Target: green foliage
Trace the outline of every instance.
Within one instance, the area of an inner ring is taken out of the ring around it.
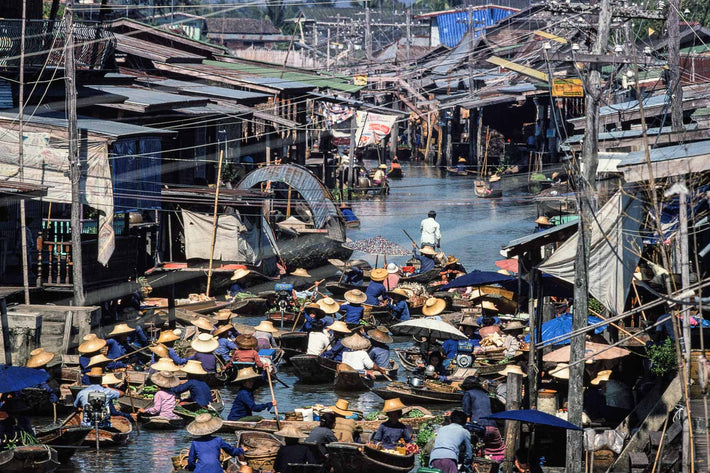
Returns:
[[[652,363],[650,370],[652,374],[659,376],[663,376],[676,370],[678,365],[674,343],[672,339],[666,338],[663,343],[647,346],[647,353]]]
[[[602,314],[605,309],[603,305],[598,300],[594,298],[590,298],[588,302],[588,306],[589,312],[595,311],[598,314]]]

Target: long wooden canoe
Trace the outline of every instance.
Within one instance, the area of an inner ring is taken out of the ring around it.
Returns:
[[[57,450],[57,456],[60,463],[67,463],[77,450],[83,445],[84,441],[91,429],[88,427],[78,427],[56,426],[43,429],[37,429],[36,433],[36,437],[39,443],[47,445],[51,447],[57,445],[63,447]]]
[[[284,353],[283,357],[285,361],[290,362],[291,357],[304,354],[307,350],[309,333],[305,332],[289,332],[281,334],[280,340],[280,346]]]
[[[55,471],[60,466],[57,451],[50,447],[45,445],[33,445],[29,446],[20,446],[12,449],[0,451],[0,470],[4,473],[43,473]]]
[[[460,404],[463,400],[463,392],[459,391],[455,392],[443,392],[420,388],[415,388],[399,383],[394,383],[387,386],[372,389],[371,391],[383,399],[389,399],[400,398],[405,404],[410,403],[422,404],[425,405],[435,403],[456,403]]]
[[[141,416],[138,418],[141,425],[141,429],[156,431],[181,430],[185,425],[185,421],[183,418],[171,419],[155,416]]]
[[[338,363],[334,361],[315,355],[309,355],[305,354],[291,357],[290,361],[300,382],[311,384],[321,384],[331,382],[334,380]]]
[[[123,445],[127,443],[130,435],[133,431],[133,427],[130,421],[123,417],[117,416],[111,416],[111,424],[114,430],[112,431],[99,429],[99,444],[101,448],[111,447]],[[81,421],[81,413],[76,413],[67,420],[65,426],[82,426]],[[96,432],[93,428],[87,435],[84,440],[83,445],[94,446],[96,442]]]
[[[415,454],[402,455],[390,454],[383,451],[377,450],[366,445],[351,443],[335,442],[326,445],[329,455],[330,462],[336,472],[341,473],[360,473],[366,471],[382,473],[408,473],[414,468],[415,462]]]
[[[279,429],[274,419],[266,419],[256,422],[232,421],[225,421],[218,432],[225,433],[241,431],[275,432]],[[416,408],[425,413],[425,417],[411,418],[402,418],[401,422],[417,431],[422,424],[432,421],[434,417],[427,409],[421,406],[410,406],[408,409]],[[294,425],[304,432],[309,432],[321,424],[317,421],[289,421],[281,420],[280,423],[282,427],[289,425]],[[364,431],[373,432],[377,430],[379,426],[385,419],[368,421],[364,420],[356,421],[356,425]]]
[[[345,364],[341,363],[338,366],[334,382],[334,389],[337,391],[350,391],[354,392],[361,391],[366,391],[373,387],[375,381],[381,381],[387,379],[380,373],[375,371],[375,379],[371,378],[354,370]],[[391,380],[396,379],[399,366],[395,363],[393,367],[388,370],[387,375]]]

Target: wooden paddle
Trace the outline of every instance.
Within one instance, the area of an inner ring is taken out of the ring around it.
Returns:
[[[281,429],[281,426],[275,398],[271,376],[269,368],[266,369],[266,370],[269,387],[273,405],[274,409],[274,414],[276,419],[276,423],[279,430]]]
[[[126,358],[137,353],[145,350],[155,345],[149,345],[141,348],[111,360],[113,362]]]
[[[130,402],[131,407],[133,415],[134,414],[136,414],[136,410],[134,405],[134,401],[130,384],[129,375],[128,371],[126,371],[126,380],[127,388],[126,388]],[[140,431],[137,418],[136,416],[136,431],[138,435],[140,435]]]

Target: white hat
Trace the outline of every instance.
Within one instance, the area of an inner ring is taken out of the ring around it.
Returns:
[[[394,263],[390,263],[387,265],[387,269],[388,273],[393,274],[398,272],[399,271],[399,267]]]

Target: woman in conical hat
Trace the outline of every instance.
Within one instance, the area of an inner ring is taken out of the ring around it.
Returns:
[[[188,456],[188,462],[187,469],[199,473],[224,473],[221,462],[221,452],[224,451],[229,455],[243,459],[244,454],[244,450],[229,444],[220,437],[211,435],[220,429],[223,423],[222,419],[218,417],[214,417],[210,414],[205,413],[197,416],[194,421],[189,424],[186,429],[188,433],[196,437],[191,444]]]
[[[187,360],[197,360],[201,362],[203,368],[210,373],[216,372],[216,357],[214,353],[219,346],[218,340],[208,333],[200,333],[197,338],[192,341],[190,346],[197,352]]]
[[[371,280],[365,291],[367,298],[365,302],[366,304],[375,306],[386,300],[387,300],[387,289],[383,283],[387,278],[389,274],[385,268],[376,268],[371,271],[370,276]]]
[[[234,382],[239,384],[240,388],[235,398],[227,420],[261,420],[262,418],[258,416],[253,416],[253,411],[260,411],[270,409],[277,404],[274,402],[268,402],[261,404],[256,404],[253,394],[255,383],[261,376],[252,368],[249,367],[240,369]]]
[[[176,396],[171,390],[179,385],[180,382],[175,373],[171,371],[162,371],[151,374],[150,381],[161,389],[154,395],[153,404],[148,408],[141,408],[137,413],[169,419],[178,419],[181,417],[176,414],[173,411],[177,404]]]
[[[288,425],[275,432],[275,435],[283,437],[285,445],[281,446],[277,453],[274,464],[274,471],[285,473],[292,473],[292,469],[289,464],[311,464],[318,463],[318,460],[309,446],[298,442],[307,437],[299,428],[294,425]]]
[[[88,375],[90,369],[89,365],[91,358],[106,348],[107,344],[106,340],[100,338],[95,334],[91,333],[84,336],[81,343],[76,350],[80,352],[79,360],[79,364],[81,372],[81,383],[84,385],[88,385],[92,383]],[[118,362],[113,362],[112,367],[118,368],[126,366],[120,361]]]
[[[411,429],[400,422],[403,410],[406,407],[399,398],[386,400],[382,411],[388,416],[388,420],[380,425],[372,438],[372,442],[381,444],[386,449],[394,449],[400,439],[404,439],[405,443],[410,443],[412,440],[412,433]]]
[[[340,305],[339,310],[344,314],[342,320],[345,323],[353,325],[359,324],[364,314],[364,309],[361,304],[367,301],[367,295],[358,289],[353,289],[348,291],[343,295],[347,302],[348,303]]]
[[[206,408],[212,403],[212,396],[211,389],[204,380],[207,373],[202,367],[201,363],[196,360],[189,360],[181,369],[187,376],[187,380],[171,390],[178,396],[189,390],[189,397],[181,402],[193,402],[202,408]]]
[[[49,394],[49,399],[51,403],[57,403],[60,392],[60,385],[57,380],[61,378],[61,364],[56,359],[56,354],[48,351],[41,347],[30,352],[30,357],[26,364],[27,367],[40,370],[48,374],[49,378],[37,387],[44,388]]]

